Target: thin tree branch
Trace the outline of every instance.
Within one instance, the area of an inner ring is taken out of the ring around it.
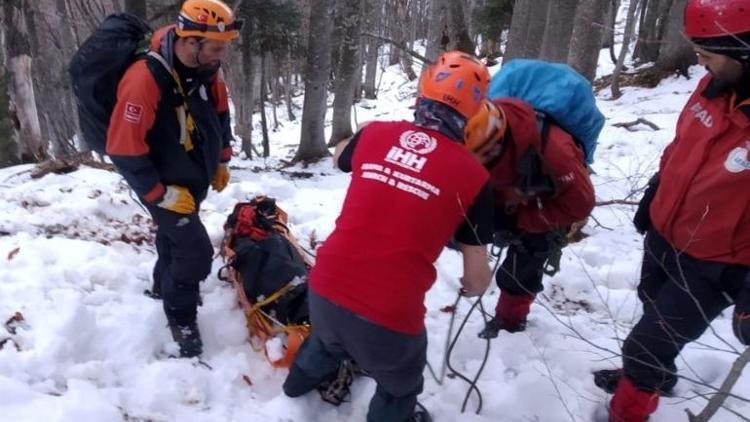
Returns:
[[[594,206],[600,206],[621,205],[631,205],[635,206],[639,205],[639,201],[633,201],[622,199],[615,199],[617,200],[597,201]]]
[[[399,42],[379,35],[366,32],[362,32],[361,35],[366,36],[377,39],[390,44],[400,49],[406,53],[428,65],[432,64],[432,62],[422,55],[411,49],[403,42]]]
[[[744,368],[750,361],[750,346],[744,350],[744,352],[734,362],[729,373],[723,382],[718,392],[710,398],[707,405],[698,415],[694,415],[690,410],[686,410],[690,422],[708,422],[723,405],[726,400],[729,393],[732,389],[741,375]]]

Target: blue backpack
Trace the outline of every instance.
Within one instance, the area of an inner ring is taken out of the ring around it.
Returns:
[[[583,149],[586,165],[593,163],[598,137],[604,125],[605,118],[597,107],[591,84],[568,65],[529,59],[515,59],[502,67],[492,78],[489,87],[488,98],[492,100],[503,97],[513,97],[527,102],[538,112],[549,118],[573,137]],[[542,139],[543,145],[546,144],[546,139]]]

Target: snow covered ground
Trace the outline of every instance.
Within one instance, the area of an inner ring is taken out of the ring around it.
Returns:
[[[144,296],[155,258],[148,218],[117,174],[86,167],[70,174],[30,179],[30,165],[0,169],[0,323],[20,312],[24,319],[0,325],[0,341],[9,337],[0,350],[0,421],[355,421],[364,420],[374,383],[366,378],[355,381],[351,401],[337,408],[321,401],[315,392],[301,399],[286,398],[280,390],[287,371],[273,368],[249,346],[243,318],[231,287],[215,278],[221,259],[214,261],[214,272],[201,286],[204,304],[198,312],[205,345],[204,365],[188,360],[162,357],[177,350],[169,334],[160,303]],[[585,232],[591,236],[565,250],[560,274],[545,280],[546,291],[532,308],[529,330],[516,334],[501,333],[491,344],[489,359],[478,384],[485,399],[480,415],[473,414],[477,400],[470,398],[466,414],[460,411],[468,384],[448,377],[440,386],[426,373],[425,391],[420,398],[437,421],[587,421],[608,397],[593,385],[591,371],[619,366],[618,347],[641,312],[634,290],[638,275],[643,244],[630,223],[633,206],[598,206]],[[233,160],[231,185],[221,194],[210,193],[201,213],[215,246],[220,242],[223,222],[235,203],[261,193],[275,197],[291,217],[291,227],[303,244],[323,239],[331,232],[350,177],[333,170],[329,159],[308,167],[281,168],[281,161],[293,154],[299,138],[297,122],[283,122],[283,127],[272,133],[272,159]],[[607,120],[596,156],[594,180],[599,200],[638,199],[631,194],[655,171],[662,148],[671,140],[678,113],[704,70],[695,67],[691,79],[670,78],[654,89],[625,88],[619,101],[599,101]],[[686,348],[677,364],[681,374],[717,386],[728,372],[735,355],[713,349],[741,348],[731,333],[729,311],[713,323],[714,330]],[[459,254],[446,250],[437,262],[438,279],[426,298],[430,362],[439,372],[450,315],[440,310],[454,301],[461,271]],[[381,83],[379,99],[358,104],[357,119],[410,119],[415,83],[406,82],[397,68],[387,68]],[[472,376],[483,361],[484,342],[475,337],[483,322],[480,314],[473,313],[452,355],[453,367]],[[683,380],[676,386],[677,398],[664,399],[652,421],[686,420],[684,409],[701,410],[707,388]],[[661,127],[660,131],[639,125],[634,133],[611,125],[644,117]],[[749,404],[730,399],[727,404],[738,414],[750,414]],[[734,390],[745,397],[750,389],[750,376],[742,377]],[[486,308],[493,309],[498,290],[494,286],[483,301]],[[457,311],[459,322],[470,309],[470,301],[462,300]],[[740,419],[722,409],[714,420],[731,421]]]

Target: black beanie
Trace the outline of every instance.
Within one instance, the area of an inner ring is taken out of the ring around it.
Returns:
[[[733,35],[728,35],[720,37],[700,38],[691,38],[693,44],[709,52],[728,56],[738,61],[745,63],[750,62],[750,31],[745,33]]]

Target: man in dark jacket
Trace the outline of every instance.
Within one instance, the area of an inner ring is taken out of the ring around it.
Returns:
[[[660,394],[669,393],[677,381],[675,359],[686,344],[697,339],[721,312],[735,302],[733,325],[736,336],[746,345],[750,340],[750,213],[750,160],[750,28],[750,0],[729,1],[689,1],[685,10],[685,33],[692,43],[699,61],[710,72],[701,81],[680,115],[674,140],[665,150],[661,158],[658,175],[653,178],[642,200],[634,221],[638,231],[645,234],[643,262],[638,294],[643,304],[643,315],[623,343],[623,370],[603,370],[594,374],[597,384],[614,394],[610,404],[610,422],[643,422],[657,409]]]
[[[129,67],[118,85],[117,98],[107,135],[107,152],[117,168],[148,209],[157,226],[156,245],[158,256],[153,273],[154,283],[151,294],[163,298],[164,308],[173,337],[179,345],[181,356],[192,357],[202,354],[202,343],[196,320],[200,283],[211,271],[213,247],[198,214],[201,201],[205,199],[209,185],[218,191],[223,190],[229,181],[228,161],[231,155],[227,92],[219,67],[228,50],[230,40],[239,36],[239,22],[234,20],[231,9],[218,0],[187,0],[182,6],[177,24],[163,28],[153,35],[149,60],[139,60]],[[165,93],[159,88],[158,75],[166,75],[174,89]]]
[[[309,276],[312,333],[301,348],[284,384],[284,392],[292,398],[305,394],[335,374],[342,359],[351,358],[378,383],[369,408],[367,422],[428,421],[426,412],[415,412],[418,394],[422,391],[427,342],[424,324],[424,296],[436,278],[434,263],[447,242],[455,235],[465,258],[462,282],[466,296],[483,294],[490,280],[486,246],[491,241],[492,227],[491,192],[487,184],[488,174],[462,144],[465,122],[478,108],[489,82],[489,74],[485,66],[472,56],[458,52],[445,53],[423,74],[414,122],[374,122],[364,126],[347,144],[340,144],[336,160],[339,168],[352,174],[352,180],[334,230],[318,251],[316,263]]]
[[[545,273],[554,273],[570,226],[588,217],[594,206],[595,200],[593,188],[583,157],[583,152],[571,135],[551,121],[541,122],[540,117],[528,103],[514,98],[501,98],[489,103],[470,121],[466,136],[467,145],[489,169],[495,209],[495,244],[507,248],[507,254],[496,274],[496,282],[501,291],[493,317],[478,335],[483,338],[495,338],[500,330],[516,332],[525,330],[528,313],[537,293],[543,290],[542,278]]]

